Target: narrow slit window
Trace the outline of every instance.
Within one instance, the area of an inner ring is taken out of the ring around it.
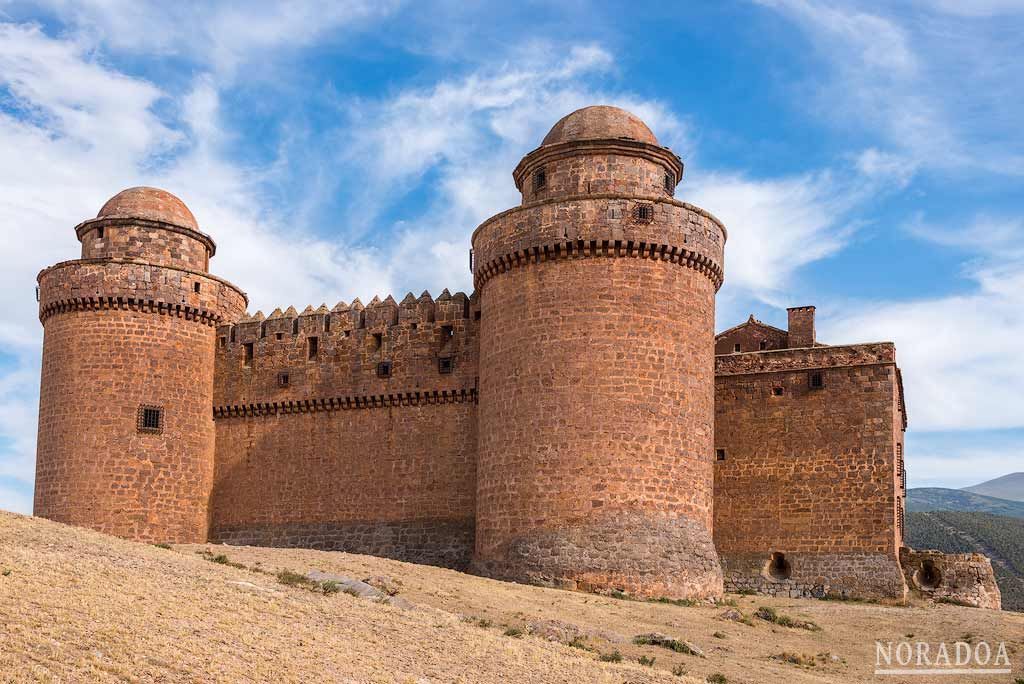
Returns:
[[[139,407],[138,416],[138,422],[137,427],[139,432],[160,433],[163,429],[163,411],[162,407],[156,406],[144,405]]]
[[[267,327],[265,322],[262,322],[260,328],[260,338],[262,339],[266,337]]]
[[[233,326],[230,331],[230,339],[231,343],[235,343],[236,341],[236,330]]]
[[[244,343],[244,366],[251,367],[253,362],[254,352],[254,343]]]
[[[308,355],[308,359],[313,359],[317,357],[318,353],[318,337],[309,337],[307,341]]]
[[[227,339],[226,336],[220,336],[219,339],[219,345],[221,348],[225,348],[227,343]]]
[[[327,315],[324,319],[324,332],[330,332],[331,325],[330,316],[331,315]]]
[[[97,238],[102,240],[103,238],[104,240],[105,230],[102,226],[97,229]]]
[[[441,326],[441,347],[443,348],[447,346],[454,336],[454,326]]]
[[[374,349],[378,351],[382,349],[383,343],[383,333],[373,333],[373,337]]]
[[[298,335],[299,333],[299,319],[297,318],[293,320],[292,329],[292,334],[294,335]]]
[[[673,194],[674,185],[672,176],[668,174],[664,174],[664,188],[669,195]]]

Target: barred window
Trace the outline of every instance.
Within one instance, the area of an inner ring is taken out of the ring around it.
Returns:
[[[388,361],[382,361],[377,364],[377,376],[381,378],[387,378],[391,377],[392,371],[392,363]]]
[[[651,222],[654,217],[654,210],[653,205],[645,203],[641,204],[637,204],[634,208],[633,213],[634,220],[641,222]]]
[[[279,387],[284,387],[289,386],[290,382],[290,377],[289,373],[285,372],[279,372],[277,378]]]
[[[822,372],[816,371],[810,373],[808,377],[808,384],[811,389],[820,389],[824,388],[824,377]]]
[[[452,374],[454,367],[454,358],[449,356],[450,357],[440,357],[438,360],[438,369],[440,374]]]
[[[538,168],[533,175],[533,189],[535,192],[546,187],[546,172],[544,168]]]
[[[160,433],[163,429],[163,408],[158,406],[148,405],[143,405],[139,407],[137,418],[137,427],[139,432],[154,433]]]
[[[673,177],[669,174],[664,174],[664,188],[669,195],[673,194],[674,186]]]

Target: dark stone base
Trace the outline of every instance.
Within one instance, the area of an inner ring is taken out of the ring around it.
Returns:
[[[905,598],[907,590],[897,555],[858,553],[784,553],[791,574],[785,579],[772,577],[768,570],[772,553],[765,552],[757,554],[721,554],[726,592],[753,592],[772,596],[825,598],[829,597],[855,599]]]
[[[492,578],[538,585],[603,593],[619,592],[638,597],[698,598],[719,597],[723,591],[722,573],[709,531],[701,524],[685,518],[668,519],[623,512],[595,520],[588,520],[586,525],[540,530],[506,544],[489,554],[475,557],[471,571]]]
[[[209,542],[256,546],[307,548],[363,554],[392,558],[398,560],[462,570],[468,569],[473,549],[475,528],[473,520],[460,521],[416,520],[414,521],[376,522],[297,523],[278,525],[211,526]]]

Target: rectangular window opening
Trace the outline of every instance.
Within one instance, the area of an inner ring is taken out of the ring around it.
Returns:
[[[99,239],[103,239],[105,234],[105,230],[104,227],[99,227],[97,230],[97,238]]]
[[[822,372],[811,372],[808,377],[808,384],[811,389],[820,389],[824,388],[824,380]]]
[[[388,361],[382,361],[377,364],[377,376],[381,378],[387,378],[391,377],[392,371],[392,363]]]
[[[330,319],[330,315],[326,315],[324,319],[324,332],[330,332],[331,324]]]
[[[254,350],[254,343],[244,343],[244,366],[251,367],[253,362]]]
[[[313,359],[317,357],[318,351],[318,337],[308,337],[308,359]]]
[[[772,387],[772,396],[779,397],[783,396],[784,392],[784,388],[780,386]]]
[[[227,337],[225,336],[220,336],[219,339],[219,346],[222,348],[226,347],[227,341]]]
[[[438,360],[438,369],[440,374],[452,374],[454,367],[454,357],[440,357]]]
[[[292,334],[294,335],[298,335],[299,333],[299,319],[297,318],[293,320],[292,330]]]
[[[281,341],[279,340],[283,340],[283,333],[279,332],[275,334],[275,336],[276,340]]]
[[[262,339],[266,337],[267,327],[265,322],[262,322],[260,328],[260,338]]]
[[[734,353],[739,353],[741,350],[741,345],[738,343],[737,342],[734,346]]]
[[[196,293],[200,293],[201,291],[201,283],[197,281],[197,282],[194,283],[194,292]]]
[[[374,350],[377,351],[381,350],[383,345],[383,333],[373,333]]]
[[[137,428],[139,432],[158,433],[162,432],[163,426],[163,411],[162,407],[148,405],[144,405],[139,407]]]
[[[762,340],[759,344],[759,349],[762,350],[766,350],[767,348],[767,341]]]
[[[716,451],[716,458],[718,461],[722,461],[726,460],[726,453],[725,449],[719,448]]]
[[[285,387],[289,386],[290,382],[290,377],[289,373],[285,372],[279,372],[277,378],[279,387]]]

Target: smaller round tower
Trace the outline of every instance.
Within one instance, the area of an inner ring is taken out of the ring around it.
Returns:
[[[96,217],[77,225],[76,234],[82,245],[81,259],[55,264],[38,275],[40,311],[44,334],[34,509],[36,515],[140,541],[188,543],[207,540],[208,504],[213,477],[214,433],[212,402],[216,325],[237,321],[248,303],[239,288],[206,272],[215,247],[183,202],[164,190],[139,187],[119,192],[104,205]]]

